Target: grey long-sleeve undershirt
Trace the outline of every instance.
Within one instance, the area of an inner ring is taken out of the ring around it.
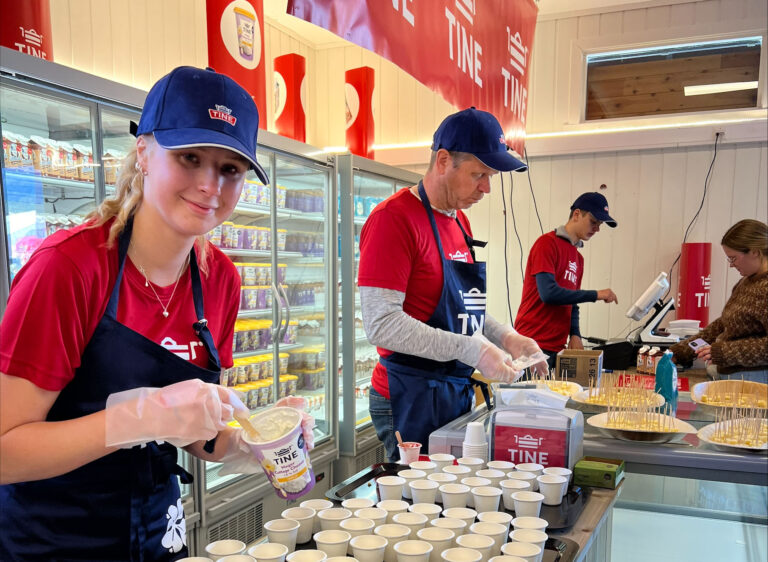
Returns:
[[[374,287],[360,286],[360,290],[363,325],[369,341],[374,345],[393,351],[439,361],[458,360],[470,366],[476,366],[482,349],[482,342],[469,336],[461,335],[431,327],[407,314],[403,309],[405,293],[398,291]],[[484,335],[494,344],[501,347],[501,338],[506,328],[486,313],[484,325]]]

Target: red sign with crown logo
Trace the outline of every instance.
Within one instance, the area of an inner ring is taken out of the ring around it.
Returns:
[[[568,466],[567,449],[567,431],[544,429],[496,425],[494,432],[494,446],[493,459],[510,461],[516,464],[523,463],[537,463],[546,467],[551,466],[557,467]]]

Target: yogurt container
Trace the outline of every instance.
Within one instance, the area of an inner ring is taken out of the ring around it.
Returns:
[[[289,500],[303,496],[313,488],[315,479],[301,427],[301,415],[298,410],[286,407],[277,407],[251,416],[250,420],[265,440],[261,441],[253,441],[245,431],[243,437],[274,487],[279,498]]]

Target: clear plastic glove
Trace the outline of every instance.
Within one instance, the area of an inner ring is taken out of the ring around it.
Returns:
[[[511,367],[510,363],[512,359],[509,354],[497,347],[478,332],[471,337],[480,341],[481,351],[476,367],[486,379],[493,381],[505,383],[512,383],[521,377],[523,373],[516,371]]]
[[[307,445],[307,450],[314,449],[314,435],[313,430],[315,426],[315,418],[306,412],[307,402],[304,397],[296,396],[288,396],[278,400],[274,407],[290,407],[300,411],[302,418],[302,431],[304,439]]]
[[[504,349],[516,359],[526,357],[537,356],[537,354],[541,354],[546,357],[541,350],[537,343],[532,339],[519,334],[512,326],[507,325],[505,332],[501,339],[502,344]],[[536,375],[545,376],[550,372],[545,358],[541,361],[533,365],[531,369]]]
[[[221,429],[227,428],[227,422],[232,419],[233,408],[230,404],[231,394],[227,389],[215,384],[206,383],[198,379],[190,379],[161,388],[141,387],[109,395],[106,405],[105,440],[108,447],[116,446],[127,448],[153,441],[166,441],[180,448],[196,441],[213,439]]]

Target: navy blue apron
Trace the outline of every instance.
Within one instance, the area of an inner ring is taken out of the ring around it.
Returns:
[[[441,362],[396,352],[380,359],[387,371],[394,430],[399,430],[404,440],[422,443],[423,451],[427,450],[429,437],[432,432],[469,411],[471,407],[473,392],[472,384],[477,384],[471,378],[474,368],[456,360]],[[431,317],[426,323],[432,327],[458,334],[471,335],[478,330],[482,331],[485,313],[486,268],[484,262],[470,263],[446,259],[432,209],[421,181],[418,190],[423,205],[428,215],[442,263],[443,285],[440,299]],[[487,400],[487,386],[481,383],[481,387]],[[472,244],[468,242],[471,251]]]
[[[192,477],[177,464],[177,450],[173,445],[152,442],[145,446],[122,449],[60,476],[43,480],[0,486],[0,561],[119,560],[172,560],[187,556],[185,523],[176,475],[186,484]],[[119,272],[105,312],[84,351],[74,378],[61,392],[48,414],[47,421],[69,420],[103,410],[109,394],[139,387],[162,387],[184,380],[198,378],[211,383],[218,383],[220,372],[219,357],[204,317],[202,288],[194,249],[190,254],[190,272],[197,322],[193,325],[209,355],[208,369],[192,364],[117,321],[119,292],[132,227],[129,223],[119,239]]]

